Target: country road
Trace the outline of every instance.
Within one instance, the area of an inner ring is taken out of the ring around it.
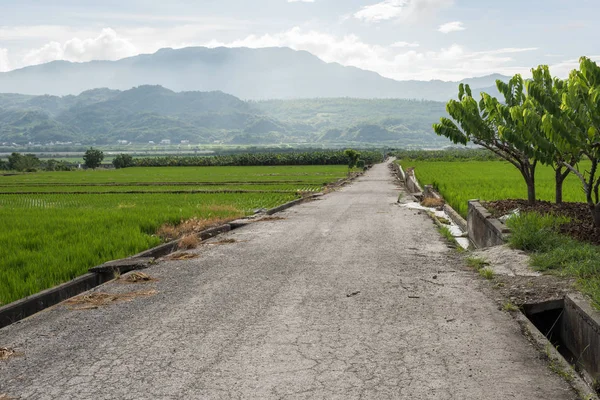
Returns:
[[[428,217],[397,205],[399,189],[386,164],[379,164],[348,187],[275,215],[282,218],[254,223],[212,240],[235,239],[234,243],[199,246],[196,259],[163,261],[144,271],[159,281],[135,285],[110,283],[95,290],[109,292],[145,291],[151,295],[96,308],[77,310],[62,304],[0,331],[0,345],[13,348],[22,354],[0,363],[0,394],[22,399],[484,399],[576,399],[569,385],[551,371],[508,313],[500,311],[484,281],[465,267],[461,256],[446,246]]]

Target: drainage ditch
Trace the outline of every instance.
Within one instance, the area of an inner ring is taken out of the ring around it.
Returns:
[[[564,299],[554,300],[541,303],[525,304],[521,307],[525,315],[556,349],[563,357],[583,378],[596,392],[600,394],[598,382],[600,382],[600,331],[598,323],[581,309],[578,301],[568,296]]]

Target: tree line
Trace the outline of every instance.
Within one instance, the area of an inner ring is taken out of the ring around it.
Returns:
[[[503,97],[502,101],[482,91],[479,102],[474,97],[469,85],[460,84],[458,92],[458,99],[447,102],[446,109],[451,118],[443,118],[432,127],[438,135],[447,137],[456,144],[466,144],[470,142],[484,147],[510,163],[519,170],[527,186],[529,203],[536,203],[535,180],[535,171],[538,164],[550,165],[555,170],[555,202],[561,204],[563,182],[569,174],[574,173],[581,182],[595,227],[600,228],[600,175],[598,168],[600,161],[600,67],[588,57],[580,57],[579,68],[572,71],[567,79],[552,77],[548,66],[542,65],[532,69],[532,79],[525,81],[519,73],[507,82],[496,80],[496,86]],[[582,164],[581,160],[589,160],[592,164],[588,169]]]

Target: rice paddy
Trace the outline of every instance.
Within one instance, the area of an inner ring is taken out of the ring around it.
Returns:
[[[110,260],[127,257],[159,244],[164,240],[157,233],[164,225],[176,225],[191,218],[219,221],[232,219],[251,214],[256,209],[271,208],[299,197],[305,192],[318,192],[326,184],[344,177],[347,171],[345,166],[282,166],[276,167],[177,167],[61,172],[45,172],[0,176],[0,287],[0,306],[72,279],[86,272],[89,268]]]

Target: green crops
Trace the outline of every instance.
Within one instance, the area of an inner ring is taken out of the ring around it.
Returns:
[[[122,170],[37,173],[12,176],[0,176],[0,279],[0,306],[74,278],[86,272],[89,268],[107,261],[129,256],[159,244],[162,240],[154,234],[163,224],[176,224],[190,218],[233,218],[250,214],[257,208],[271,208],[299,197],[299,192],[320,191],[323,185],[345,176],[347,166],[307,166],[303,167],[245,167],[131,168]],[[210,193],[186,193],[189,191],[207,191]],[[138,191],[142,193],[111,193]]]

